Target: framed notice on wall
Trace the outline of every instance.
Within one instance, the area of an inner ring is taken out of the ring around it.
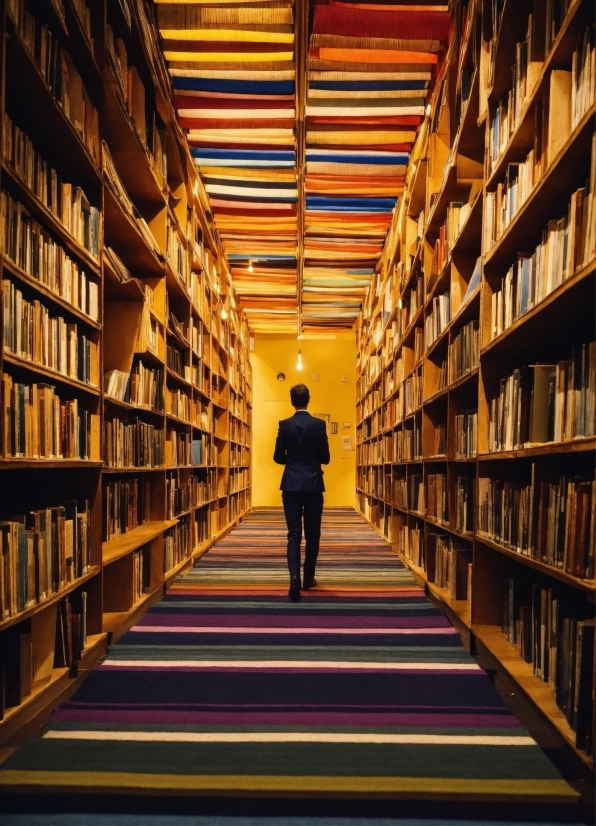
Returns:
[[[329,429],[329,427],[331,419],[331,414],[327,413],[313,413],[312,415],[317,418],[319,418],[325,421],[327,430]]]

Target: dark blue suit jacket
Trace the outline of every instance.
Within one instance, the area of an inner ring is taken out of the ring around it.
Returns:
[[[304,491],[321,492],[325,490],[321,464],[328,464],[330,460],[328,440],[324,421],[312,416],[306,411],[297,411],[292,417],[280,421],[274,454],[274,461],[285,466],[280,487],[281,491]]]

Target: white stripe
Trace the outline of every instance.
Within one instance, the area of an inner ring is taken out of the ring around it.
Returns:
[[[391,663],[381,662],[342,661],[291,660],[289,661],[271,660],[119,660],[110,659],[104,662],[105,666],[120,668],[128,668],[139,667],[148,669],[155,668],[240,668],[261,669],[265,668],[282,669],[309,670],[323,669],[328,670],[381,670],[392,671],[415,670],[423,671],[436,669],[452,671],[482,671],[476,663],[404,662]]]
[[[44,735],[44,739],[130,741],[152,742],[226,743],[289,743],[329,743],[396,744],[453,745],[506,746],[536,746],[535,741],[530,736],[466,735],[355,733],[318,732],[183,732],[161,731],[157,732],[143,731],[67,731],[51,730]]]
[[[221,167],[225,166],[243,168],[262,167],[266,168],[270,167],[281,168],[295,168],[295,161],[286,160],[258,160],[236,159],[210,158],[194,157],[195,165],[206,167]]]
[[[391,117],[403,115],[424,115],[424,106],[376,107],[328,107],[310,106],[306,105],[306,116],[328,116],[347,117],[382,116]]]
[[[246,120],[261,119],[267,120],[288,119],[293,119],[295,116],[295,109],[265,109],[261,110],[255,109],[205,109],[197,107],[192,109],[182,108],[178,110],[180,117],[189,118],[201,118],[221,120],[228,119],[242,119]]]
[[[251,634],[255,633],[272,634],[324,634],[361,635],[374,634],[391,635],[446,634],[450,635],[458,633],[451,627],[429,628],[403,628],[399,629],[385,628],[335,628],[283,627],[264,627],[192,626],[188,627],[182,626],[149,626],[139,625],[132,628],[130,632],[165,633],[192,633]]]
[[[206,184],[205,187],[208,192],[212,194],[229,194],[249,196],[261,196],[266,198],[285,197],[298,197],[298,189],[283,189],[275,187],[265,189],[254,187],[238,187],[222,185]]]

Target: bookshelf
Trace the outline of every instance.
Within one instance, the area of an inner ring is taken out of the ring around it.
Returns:
[[[248,327],[238,304],[202,186],[170,101],[168,76],[157,43],[157,33],[142,1],[8,0],[1,4],[3,62],[1,155],[2,263],[2,486],[0,593],[0,742],[6,742],[16,731],[75,685],[107,649],[170,584],[250,509],[251,370],[248,355]]]
[[[594,578],[596,406],[596,335],[594,317],[596,146],[594,136],[594,6],[582,0],[567,3],[472,0],[452,5],[453,38],[433,90],[406,175],[406,190],[394,213],[392,225],[359,322],[357,426],[357,501],[360,511],[387,540],[475,647],[511,678],[591,772],[594,768]]]

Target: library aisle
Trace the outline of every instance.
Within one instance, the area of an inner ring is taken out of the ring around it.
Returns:
[[[503,702],[485,672],[476,664],[443,614],[431,603],[387,543],[351,508],[325,511],[317,587],[296,604],[288,601],[284,553],[285,527],[281,510],[264,509],[256,510],[191,569],[109,651],[106,661],[95,668],[75,694],[56,711],[41,737],[28,740],[1,765],[2,811],[75,812],[201,814],[257,816],[283,814],[282,823],[305,816],[402,817],[473,818],[475,810],[496,819],[514,814],[516,820],[575,822],[578,818],[578,797]],[[105,814],[101,823],[124,822]]]

